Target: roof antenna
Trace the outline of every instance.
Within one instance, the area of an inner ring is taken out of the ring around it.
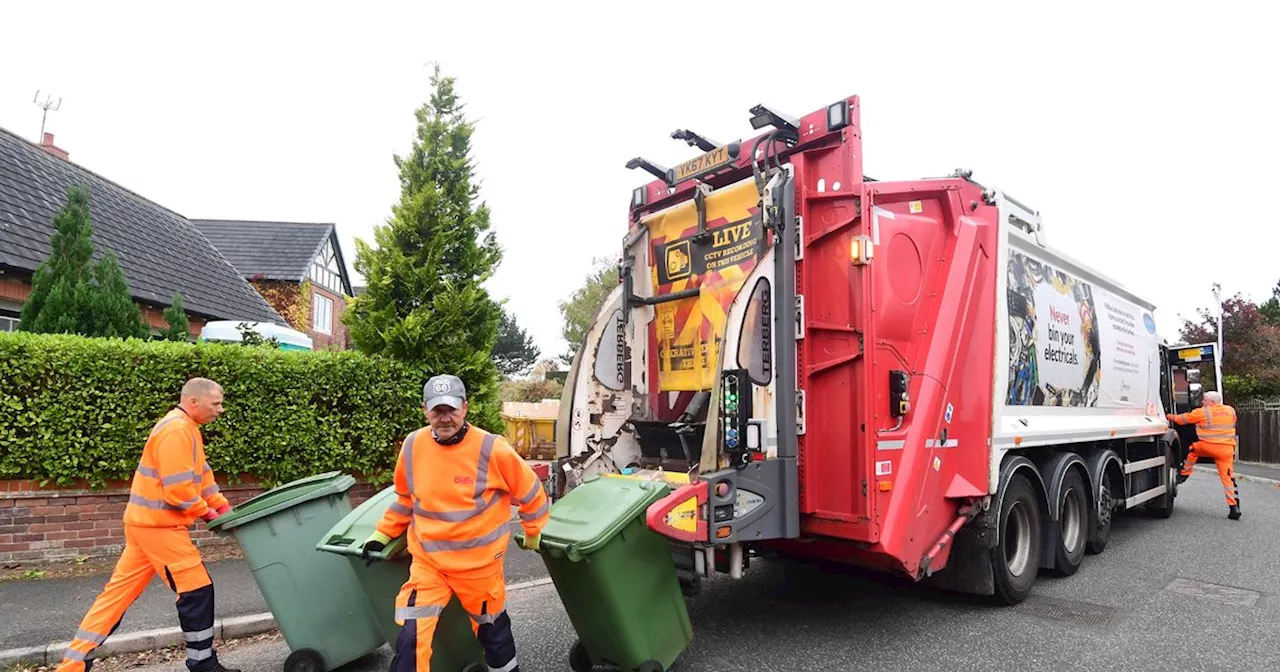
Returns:
[[[55,105],[52,101],[52,96],[47,94],[44,103],[39,101],[39,96],[40,92],[38,89],[33,102],[43,110],[41,132],[40,136],[41,141],[43,140],[47,116],[50,110],[55,111],[59,111],[62,100],[60,97]]]

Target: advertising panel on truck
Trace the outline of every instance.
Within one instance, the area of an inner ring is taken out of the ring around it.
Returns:
[[[1095,433],[1099,439],[1110,438],[1119,421],[1124,437],[1163,432],[1163,411],[1159,391],[1160,342],[1150,307],[1122,294],[1117,285],[1077,267],[1067,259],[1023,241],[1018,232],[1009,232],[1005,269],[1005,297],[1009,338],[1003,359],[1004,389],[997,390],[1000,399],[997,445],[1051,443]]]

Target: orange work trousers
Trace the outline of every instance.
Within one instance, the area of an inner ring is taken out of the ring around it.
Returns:
[[[430,672],[434,637],[440,616],[455,594],[462,607],[470,616],[472,632],[476,635],[483,647],[488,668],[496,672],[519,672],[514,638],[509,617],[505,609],[506,586],[502,565],[498,563],[495,573],[478,578],[464,578],[446,575],[416,559],[412,564],[410,576],[397,597],[395,619],[402,626],[395,648],[395,655],[390,667],[391,672]]]
[[[1188,477],[1192,475],[1194,465],[1200,457],[1211,459],[1216,463],[1218,473],[1226,495],[1227,505],[1232,506],[1237,506],[1239,502],[1239,492],[1233,468],[1235,453],[1235,444],[1212,443],[1203,441],[1197,441],[1191,445],[1184,463],[1184,467],[1181,473]]]
[[[126,611],[143,592],[154,577],[159,575],[167,586],[176,593],[179,622],[184,633],[188,669],[197,672],[211,668],[217,663],[213,647],[214,605],[213,585],[200,556],[192,542],[187,527],[151,528],[125,525],[126,544],[112,575],[82,621],[56,672],[87,672],[92,666],[92,654],[116,629]]]

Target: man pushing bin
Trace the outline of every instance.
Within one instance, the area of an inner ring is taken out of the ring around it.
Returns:
[[[524,547],[537,549],[541,531],[549,519],[549,501],[535,473],[503,438],[469,424],[465,385],[452,374],[432,377],[423,390],[423,410],[429,425],[407,435],[396,463],[394,482],[396,497],[377,525],[377,530],[362,546],[365,555],[380,551],[393,539],[407,533],[407,546],[413,558],[409,577],[396,599],[396,622],[402,625],[391,666],[393,672],[429,672],[433,637],[439,616],[454,594],[472,619],[472,628],[483,646],[488,669],[499,672],[519,672],[510,620],[505,610],[505,580],[503,559],[509,540],[510,505],[517,505],[525,536]]]

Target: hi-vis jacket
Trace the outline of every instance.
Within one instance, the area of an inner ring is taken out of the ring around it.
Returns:
[[[378,531],[394,539],[408,531],[408,547],[416,562],[424,562],[441,573],[462,578],[486,577],[502,571],[502,558],[509,541],[510,506],[517,505],[522,526],[529,537],[538,534],[549,519],[549,501],[535,473],[503,438],[471,425],[462,441],[455,445],[440,445],[425,426],[406,437],[395,468],[394,486],[397,496],[376,527]]]
[[[1187,413],[1173,415],[1173,421],[1179,424],[1195,424],[1198,440],[1202,442],[1231,445],[1235,444],[1237,418],[1234,408],[1224,404],[1219,404],[1213,406],[1197,408]]]
[[[130,499],[124,514],[124,524],[145,527],[188,527],[212,508],[216,510],[229,505],[228,499],[220,493],[211,469],[206,462],[203,440],[198,424],[182,410],[174,408],[155,425],[144,447],[142,456],[132,481]]]

